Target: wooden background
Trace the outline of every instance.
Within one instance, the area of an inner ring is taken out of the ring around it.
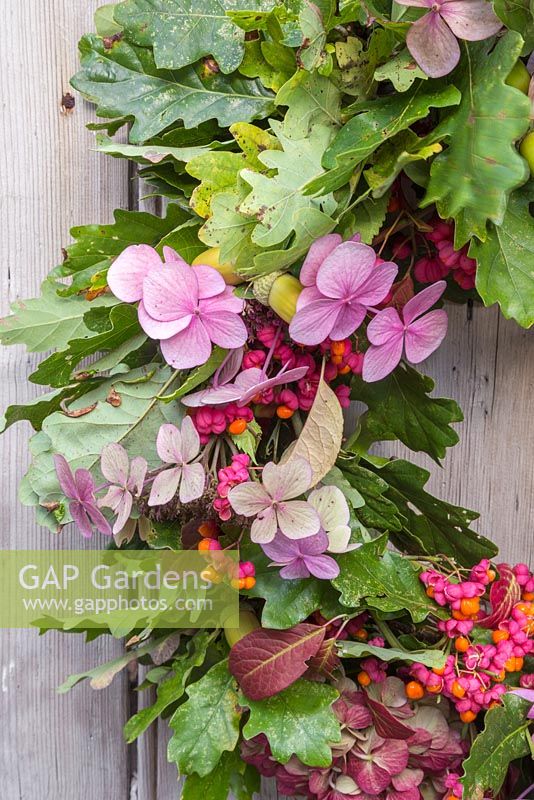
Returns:
[[[130,208],[135,197],[125,163],[92,153],[92,135],[84,127],[94,112],[78,98],[72,114],[62,113],[62,97],[77,66],[77,39],[91,29],[96,0],[4,0],[0,3],[6,35],[0,53],[0,73],[2,108],[0,155],[1,252],[0,265],[0,314],[7,314],[9,301],[34,296],[44,275],[61,260],[61,247],[69,242],[68,229],[75,224],[110,221],[114,207]],[[71,672],[80,672],[114,656],[121,646],[105,640],[87,646],[76,636],[38,635],[28,631],[1,632],[0,793],[4,800],[171,800],[179,796],[174,770],[165,763],[166,727],[153,728],[137,745],[128,748],[122,743],[121,727],[143,697],[134,693],[135,676],[120,675],[106,691],[94,692],[84,683],[67,695],[57,696],[55,689]],[[425,367],[436,379],[440,393],[460,401],[466,420],[460,427],[461,443],[449,454],[442,471],[434,469],[431,488],[444,498],[482,511],[479,530],[498,542],[506,559],[527,560],[532,541],[534,470],[534,337],[491,310],[459,308],[450,309],[450,332],[446,343]],[[27,465],[28,428],[20,424],[1,438],[2,490],[0,496],[2,548],[50,548],[50,535],[35,525],[32,512],[19,506],[16,486]],[[25,379],[39,359],[18,348],[1,349],[0,407],[29,398],[35,389]]]

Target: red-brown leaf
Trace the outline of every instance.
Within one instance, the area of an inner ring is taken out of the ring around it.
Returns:
[[[229,660],[229,669],[240,685],[245,695],[252,700],[261,700],[279,693],[293,683],[306,672],[308,666],[307,661],[317,653],[324,639],[325,627],[302,623],[291,629],[282,631],[262,629],[247,634],[231,650]]]

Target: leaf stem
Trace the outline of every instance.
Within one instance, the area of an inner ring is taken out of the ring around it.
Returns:
[[[377,627],[384,637],[390,646],[396,649],[404,650],[401,644],[393,632],[390,627],[385,621],[380,619],[376,614],[372,614],[374,620]]]

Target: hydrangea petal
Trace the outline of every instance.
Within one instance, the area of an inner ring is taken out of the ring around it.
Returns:
[[[309,345],[317,345],[324,341],[330,334],[336,322],[341,305],[340,301],[325,298],[312,302],[297,312],[290,323],[289,332],[292,339],[300,344]]]
[[[412,363],[417,364],[429,357],[440,345],[446,336],[448,324],[448,320],[447,313],[442,309],[438,309],[430,312],[410,325],[405,334],[405,347],[407,360]]]
[[[298,312],[303,308],[310,303],[314,301],[323,299],[323,296],[315,286],[311,286],[303,289],[300,293],[297,299],[296,308]]]
[[[371,345],[366,352],[364,358],[362,376],[363,380],[367,382],[375,382],[381,380],[391,373],[399,363],[402,355],[403,345],[403,337],[401,336],[385,344],[378,346]]]
[[[85,538],[91,538],[93,534],[92,526],[89,517],[82,504],[78,501],[74,501],[69,504],[69,511],[73,519],[81,533]]]
[[[387,296],[397,275],[398,271],[397,265],[392,262],[385,262],[376,267],[358,291],[355,299],[364,306],[373,306],[382,302]]]
[[[303,558],[296,558],[286,566],[283,567],[280,571],[280,577],[287,580],[301,580],[310,577],[310,573]]]
[[[167,423],[160,426],[157,436],[156,443],[156,447],[159,458],[164,462],[170,464],[176,463],[181,464],[184,460],[182,453],[182,436],[180,431],[174,424]]]
[[[188,266],[175,263],[171,264],[163,265],[161,269],[151,271],[146,277],[143,283],[143,302],[146,310],[150,317],[163,322],[168,322],[187,315],[194,313],[198,305],[198,282],[194,270]]]
[[[107,274],[108,285],[115,296],[125,302],[135,302],[141,299],[143,295],[143,282],[150,270],[162,267],[162,261],[155,249],[145,244],[128,246],[114,261]]]
[[[460,60],[460,48],[455,36],[437,12],[431,11],[412,24],[408,32],[406,41],[409,51],[423,71],[430,77],[436,78],[446,75],[453,70]]]
[[[73,499],[78,498],[78,492],[70,466],[64,456],[59,454],[55,454],[54,459],[55,469],[61,489],[66,497]]]
[[[327,548],[330,552],[339,553],[344,553],[358,548],[362,545],[359,543],[350,544],[351,532],[350,526],[346,525],[340,525],[328,530],[328,537],[329,543]]]
[[[178,263],[184,266],[188,266],[187,262],[172,248],[164,244],[163,249],[163,256],[165,263]]]
[[[328,532],[338,526],[348,525],[350,518],[350,511],[343,492],[337,486],[324,486],[319,489],[314,490],[309,496],[308,501],[318,512],[322,527]]]
[[[483,40],[494,35],[502,28],[503,24],[493,10],[492,4],[486,0],[447,0],[440,6],[440,14],[455,35],[461,39],[471,41]]]
[[[356,302],[354,302],[340,307],[336,320],[329,334],[331,339],[335,341],[340,341],[352,335],[360,326],[364,320],[367,312],[366,307]]]
[[[198,284],[198,293],[199,299],[203,299],[212,298],[224,292],[226,288],[226,284],[223,277],[218,271],[211,267],[206,265],[196,265],[190,268],[195,272]]]
[[[442,279],[424,289],[409,300],[403,308],[403,319],[405,324],[410,325],[416,319],[431,308],[440,298],[445,290],[447,284]]]
[[[228,499],[234,511],[238,514],[248,517],[255,516],[263,511],[271,505],[271,499],[269,495],[261,484],[255,481],[248,481],[232,488],[228,493]]]
[[[204,491],[205,483],[205,473],[203,467],[199,462],[194,464],[187,464],[182,467],[182,478],[180,484],[179,498],[181,503],[188,503],[201,497]]]
[[[288,463],[276,464],[270,462],[265,465],[262,475],[262,480],[266,490],[273,499],[278,501],[283,500],[289,500],[302,494],[310,488],[312,477],[312,470],[310,464],[303,458],[291,459]]]
[[[117,511],[123,499],[124,492],[125,490],[119,486],[115,485],[110,486],[105,496],[98,500],[98,505],[101,507],[109,507],[115,512]]]
[[[332,557],[325,555],[320,555],[318,556],[304,556],[304,561],[309,572],[316,578],[326,580],[331,580],[335,578],[339,575],[340,569],[338,564]]]
[[[186,415],[181,424],[182,448],[183,461],[188,462],[196,458],[200,451],[200,436],[191,418]]]
[[[100,533],[111,536],[112,534],[112,530],[111,526],[106,518],[98,508],[94,504],[89,506],[85,505],[85,510],[91,521]]]
[[[367,245],[355,242],[345,242],[337,247],[333,253],[325,260],[317,274],[317,287],[322,294],[333,299],[349,299],[369,277],[375,265],[376,255],[373,249]]]
[[[145,333],[152,339],[161,340],[167,339],[175,335],[188,327],[192,319],[192,315],[188,314],[172,320],[164,322],[155,319],[148,314],[144,305],[143,301],[141,301],[138,308],[138,314],[139,322]]]
[[[278,565],[287,563],[300,556],[300,550],[298,541],[289,539],[279,532],[272,541],[262,545],[262,549],[267,556],[269,558]]]
[[[130,473],[127,486],[136,496],[140,495],[143,489],[145,479],[148,467],[147,461],[142,456],[137,456],[132,459],[130,466]]]
[[[125,490],[122,494],[122,499],[119,505],[116,509],[117,515],[112,531],[114,535],[118,534],[124,527],[129,519],[133,504],[133,499],[131,493]]]
[[[314,241],[309,250],[303,263],[300,274],[300,281],[304,287],[310,287],[315,285],[317,273],[322,263],[342,242],[342,237],[338,234],[328,234]]]
[[[324,530],[320,529],[318,533],[314,535],[301,539],[297,540],[297,545],[301,554],[305,556],[315,556],[322,555],[326,550],[328,546],[328,537]]]
[[[177,369],[186,369],[203,364],[209,359],[212,349],[211,341],[205,327],[195,316],[188,327],[174,336],[160,343],[161,351],[166,362]]]
[[[262,544],[271,542],[275,537],[277,529],[277,519],[276,514],[273,508],[270,507],[260,513],[253,522],[251,528],[251,540],[256,543]]]
[[[241,314],[244,308],[244,303],[243,299],[238,297],[230,287],[226,287],[223,293],[213,297],[202,299],[200,303],[200,307],[203,315],[216,315],[222,312],[231,312],[235,314]]]
[[[283,534],[289,538],[294,539],[300,539],[317,534],[320,528],[320,521],[316,511],[305,501],[292,500],[281,504],[277,507],[276,512],[279,527]]]
[[[304,377],[310,369],[305,365],[304,367],[297,367],[293,369],[282,372],[272,378],[256,382],[246,391],[239,397],[240,405],[245,405],[257,394],[265,391],[271,388],[291,382],[297,381]]]
[[[123,446],[115,442],[107,444],[102,450],[101,457],[101,470],[106,480],[111,482],[120,486],[125,486],[127,481],[129,469],[129,461],[127,453]]]
[[[74,474],[74,478],[77,489],[77,495],[79,499],[85,502],[94,502],[94,481],[91,472],[84,468],[78,468]]]
[[[201,318],[201,323],[204,327],[211,341],[221,347],[231,349],[243,346],[246,342],[248,337],[248,333],[245,325],[242,319],[235,313],[227,311],[222,311],[206,314],[202,308]]]
[[[162,471],[156,477],[153,483],[150,495],[148,501],[148,506],[154,506],[163,505],[169,502],[176,494],[180,481],[182,470],[180,466],[175,468]]]
[[[367,330],[367,336],[372,345],[382,345],[402,337],[404,330],[404,326],[395,308],[389,307],[376,314],[369,324]]]

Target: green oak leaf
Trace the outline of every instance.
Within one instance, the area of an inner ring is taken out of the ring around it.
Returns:
[[[133,117],[134,121],[130,133],[130,142],[140,144],[161,132],[180,119],[185,127],[190,129],[214,117],[223,128],[237,120],[248,121],[267,116],[273,109],[272,95],[257,81],[213,73],[203,75],[200,68],[186,67],[177,71],[157,70],[150,50],[133,46],[122,40],[109,43],[97,36],[87,35],[80,40],[81,69],[72,80],[73,87],[89,100],[96,103],[98,115],[104,117]]]
[[[436,613],[437,607],[427,596],[418,576],[421,568],[413,562],[393,552],[385,551],[388,538],[386,533],[379,538],[364,544],[358,549],[339,556],[340,575],[331,582],[341,593],[340,603],[356,609],[364,601],[367,605],[385,612],[407,611],[414,622],[421,622],[431,613]]]
[[[464,776],[461,780],[466,797],[481,797],[486,791],[491,790],[497,795],[504,781],[511,762],[528,755],[530,751],[528,730],[530,721],[526,717],[528,703],[512,693],[506,693],[502,699],[502,705],[489,710],[485,716],[485,728],[475,739],[471,747],[469,756],[463,763]]]
[[[534,185],[532,181],[511,194],[502,224],[498,226],[489,225],[487,238],[485,242],[472,241],[468,254],[477,260],[476,288],[485,304],[489,306],[497,301],[504,316],[508,319],[513,318],[526,329],[534,324],[534,220],[530,211],[530,204],[534,198]]]
[[[354,509],[357,517],[366,527],[374,528],[379,530],[398,531],[402,530],[402,521],[399,516],[399,510],[393,502],[387,498],[388,484],[379,476],[355,462],[340,462],[341,469],[350,486],[357,490],[365,502]]]
[[[389,201],[389,195],[387,192],[378,197],[367,197],[361,202],[356,205],[354,209],[347,213],[342,215],[340,224],[338,228],[344,239],[351,238],[354,234],[358,233],[364,243],[371,244],[374,238],[379,232],[382,227],[387,213],[387,209]]]
[[[67,299],[58,296],[57,289],[62,286],[49,278],[42,284],[40,297],[12,303],[13,314],[0,320],[0,342],[5,345],[16,344],[24,344],[29,352],[41,352],[54,348],[65,347],[71,339],[91,335],[84,321],[84,316],[89,309],[98,309],[116,304],[117,300],[109,295],[98,297],[90,303],[83,297],[78,296]]]
[[[294,51],[279,42],[262,40],[258,38],[245,42],[245,52],[243,60],[239,67],[239,72],[247,78],[259,78],[265,87],[274,91],[278,91],[294,73],[296,69],[296,61]]]
[[[178,404],[167,406],[159,402],[158,395],[172,388],[177,379],[177,373],[155,364],[152,369],[141,368],[104,381],[96,388],[71,403],[69,408],[73,411],[95,405],[94,409],[80,417],[70,417],[61,412],[54,412],[44,420],[41,431],[31,438],[33,459],[21,485],[21,503],[34,506],[46,501],[65,502],[59,487],[53,463],[53,453],[62,453],[73,470],[82,467],[92,470],[97,480],[101,480],[99,465],[102,448],[110,442],[120,442],[132,457],[142,454],[153,468],[161,464],[155,449],[155,442],[160,426],[167,421],[179,424],[183,412]],[[120,398],[120,405],[114,406],[105,401],[112,388]],[[53,515],[41,516],[43,524],[53,525]],[[69,523],[70,517],[66,514],[61,523]]]
[[[516,31],[520,34],[524,42],[522,51],[524,55],[530,54],[534,47],[534,6],[531,0],[493,0],[493,6],[497,15],[509,29]]]
[[[120,304],[108,309],[93,309],[89,307],[84,316],[84,322],[89,330],[82,336],[70,340],[66,349],[55,352],[39,365],[38,369],[29,377],[32,382],[55,387],[61,387],[71,382],[73,373],[80,362],[87,357],[101,351],[114,351],[121,346],[120,362],[129,354],[142,348],[147,340],[146,334],[141,330],[138,320],[137,308],[130,304]],[[96,316],[104,319],[104,330],[100,330],[101,322],[98,318],[95,326],[90,322],[96,311],[105,312]],[[95,371],[95,366],[91,364],[87,372]],[[66,306],[73,300],[65,301]],[[126,353],[123,346],[126,345]]]
[[[129,42],[145,47],[153,47],[155,62],[158,68],[178,69],[194,63],[204,56],[213,56],[223,73],[231,73],[239,67],[244,53],[244,31],[234,24],[226,12],[243,10],[261,12],[269,12],[275,4],[274,0],[127,0],[116,6],[114,17],[117,23],[122,25]]]
[[[114,17],[114,12],[117,7],[114,3],[101,6],[96,9],[94,16],[95,27],[98,35],[111,37],[120,33],[122,29],[121,27],[116,21]]]
[[[252,234],[252,241],[262,247],[267,247],[283,243],[292,232],[299,234],[296,228],[297,214],[305,209],[313,208],[329,216],[335,211],[337,204],[332,195],[323,197],[320,202],[303,194],[303,188],[312,177],[322,173],[321,158],[331,138],[331,128],[321,125],[315,125],[306,139],[294,139],[286,134],[283,124],[271,120],[271,126],[282,146],[283,150],[267,150],[259,156],[260,160],[267,168],[277,170],[276,176],[271,177],[245,169],[240,175],[253,189],[240,206],[240,212],[247,216],[255,217],[258,223]]]
[[[14,404],[8,407],[0,419],[0,434],[13,424],[22,421],[28,421],[36,431],[41,430],[42,424],[48,416],[61,408],[61,404],[65,401],[71,402],[94,388],[100,382],[97,380],[85,380],[41,395],[24,404]]]
[[[385,194],[405,167],[415,162],[426,160],[441,152],[443,148],[439,142],[433,141],[433,136],[422,139],[409,130],[402,132],[378,149],[373,160],[373,165],[363,172],[365,179],[372,190],[372,196],[376,198]]]
[[[260,775],[252,766],[245,763],[240,757],[237,751],[223,753],[220,760],[213,771],[202,777],[195,773],[186,776],[180,796],[182,800],[226,800],[230,795],[238,800],[252,800],[253,794],[260,792]]]
[[[165,217],[159,217],[146,212],[128,211],[117,209],[114,213],[114,223],[105,225],[92,224],[70,228],[70,235],[76,241],[65,249],[65,262],[53,272],[59,277],[74,276],[71,287],[61,286],[57,292],[62,296],[74,295],[79,291],[89,287],[94,276],[104,276],[113,259],[130,245],[145,244],[160,248],[165,243],[165,238],[175,230],[181,230],[183,225],[190,223],[191,214],[174,203],[170,203]],[[186,259],[189,251],[179,253]]]
[[[461,246],[474,236],[481,240],[485,240],[487,220],[499,226],[503,221],[510,192],[527,180],[529,170],[525,161],[516,150],[515,143],[529,128],[531,101],[520,91],[504,83],[521,52],[523,40],[519,34],[509,30],[495,45],[493,39],[482,42],[462,43],[464,50],[463,69],[459,68],[457,79],[463,98],[458,108],[447,117],[440,127],[441,133],[449,137],[449,147],[433,161],[424,205],[436,204],[440,216],[445,219],[454,218],[456,222],[455,236],[457,247]]]
[[[240,172],[246,168],[261,172],[268,172],[265,166],[259,159],[259,155],[266,150],[282,148],[276,138],[258,127],[247,123],[237,123],[230,127],[230,131],[235,138],[241,149],[242,153],[228,152],[206,152],[199,155],[190,160],[186,167],[187,173],[201,182],[192,193],[190,204],[199,216],[206,218],[210,216],[210,207],[212,198],[219,193],[234,189]]]
[[[169,159],[182,164],[186,164],[192,159],[220,146],[220,142],[213,142],[208,145],[195,145],[184,147],[168,147],[161,145],[134,145],[117,142],[105,135],[99,133],[96,137],[98,151],[117,158],[126,158],[142,165],[159,164]]]
[[[176,764],[180,774],[197,773],[201,778],[207,775],[217,766],[224,752],[234,750],[238,741],[241,712],[238,701],[237,684],[228,670],[227,659],[216,664],[198,681],[187,688],[188,700],[177,709],[169,723],[173,731],[168,747],[168,760]]]
[[[331,707],[339,695],[333,687],[301,679],[277,695],[260,701],[252,701],[242,696],[239,701],[250,709],[250,717],[243,729],[243,736],[248,739],[262,733],[267,736],[274,758],[281,763],[287,763],[294,754],[306,765],[317,767],[328,767],[332,760],[331,745],[340,741],[341,736],[339,723]]]
[[[252,235],[257,223],[255,218],[248,217],[240,212],[240,205],[248,193],[248,187],[239,178],[237,185],[233,191],[217,193],[211,200],[211,215],[199,232],[199,239],[207,245],[220,248],[220,257],[223,262],[232,262],[239,273],[242,268],[249,268],[253,261],[254,256],[262,249],[252,242]]]
[[[366,658],[370,656],[374,657],[386,662],[398,661],[423,663],[430,668],[440,668],[446,665],[446,654],[439,650],[424,650],[406,651],[390,647],[381,647],[370,645],[364,642],[350,641],[339,641],[337,652],[339,656],[343,657]]]
[[[407,49],[404,49],[390,60],[375,70],[374,76],[375,80],[379,82],[389,80],[398,92],[406,92],[413,84],[417,80],[427,80],[428,76],[421,70]]]
[[[361,39],[350,35],[344,40],[336,42],[335,49],[338,65],[341,71],[341,77],[343,88],[346,94],[350,95],[357,101],[367,100],[371,94],[376,80],[375,75],[378,65],[384,61],[390,54],[394,43],[394,39],[390,31],[378,29],[371,34],[367,48],[364,48],[364,44]]]
[[[477,533],[470,527],[471,523],[479,517],[478,513],[443,501],[426,492],[424,488],[430,476],[429,472],[407,461],[400,459],[394,459],[380,468],[369,465],[389,486],[387,496],[396,506],[404,517],[402,531],[392,533],[392,540],[404,551],[415,554],[442,554],[452,558],[462,565],[470,567],[484,558],[493,558],[499,549],[490,541]]]
[[[124,728],[124,738],[130,744],[149,727],[167,708],[180,699],[184,694],[187,682],[193,670],[203,664],[206,657],[207,649],[214,637],[214,632],[198,631],[188,643],[187,652],[183,653],[174,659],[169,676],[160,683],[157,688],[157,700],[150,706],[142,709],[128,720]]]
[[[354,109],[355,115],[341,129],[325,153],[322,162],[323,167],[327,170],[325,174],[309,182],[305,190],[311,194],[328,192],[340,188],[349,180],[355,168],[369,157],[385,141],[411,126],[415,122],[428,116],[431,108],[442,108],[459,104],[461,97],[460,93],[453,85],[431,89],[420,83],[408,93],[392,95],[356,105]]]
[[[423,375],[408,365],[404,365],[397,368],[392,374],[382,381],[368,384],[355,375],[352,382],[352,399],[362,401],[369,407],[362,419],[365,440],[371,442],[400,439],[407,447],[416,452],[425,452],[439,464],[446,453],[446,449],[455,445],[460,439],[451,424],[463,421],[463,415],[457,403],[451,399],[429,397],[435,386],[433,379]]]
[[[318,124],[331,126],[333,132],[337,130],[341,123],[341,92],[332,80],[315,72],[310,74],[304,70],[299,70],[279,91],[276,97],[276,105],[288,106],[284,122],[286,134],[296,139],[307,137],[313,127]]]

